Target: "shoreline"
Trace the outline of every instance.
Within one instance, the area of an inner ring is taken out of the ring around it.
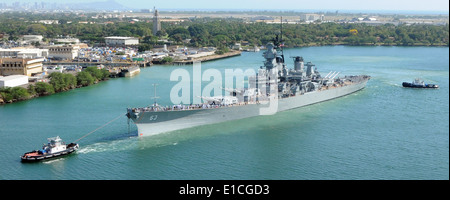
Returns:
[[[80,88],[87,87],[94,85],[95,85],[101,82],[108,81],[109,79],[105,80],[102,80],[98,81],[91,85],[86,86],[78,85],[74,88],[58,92],[56,92],[52,94],[39,95],[37,94],[31,95],[30,93],[30,97],[26,99],[13,99],[9,101],[4,101],[4,100],[1,96],[0,99],[0,106],[6,105],[9,104],[13,104],[13,103],[25,101],[41,97],[50,96],[51,96],[54,94],[62,93],[66,92]],[[15,87],[10,87],[12,88],[21,87],[19,88],[23,88],[25,87],[17,86]],[[32,84],[35,85],[35,83]],[[29,90],[26,88],[25,88],[25,89]]]
[[[432,44],[426,45],[428,44],[420,44],[406,45],[398,44],[400,45],[394,44],[379,43],[373,44],[374,43],[358,44],[354,44],[354,45],[342,42],[338,42],[336,43],[324,43],[320,44],[320,43],[300,45],[301,46],[285,47],[286,48],[292,48],[307,47],[326,46],[349,46],[356,47],[361,46],[359,47],[374,46],[379,46],[390,47],[388,46],[395,47],[448,47],[450,46],[444,43],[432,45]]]
[[[47,78],[51,80],[47,82],[29,82],[28,84],[12,87],[4,87],[0,88],[0,105],[12,104],[12,103],[24,101],[44,96],[50,96],[54,94],[73,90],[78,88],[91,86],[110,79],[110,73],[102,69],[100,70],[95,67],[92,67],[80,72],[75,75],[71,73],[66,73],[56,72],[52,74]],[[53,77],[56,77],[56,81],[53,83],[51,82]],[[41,84],[38,87],[37,84]]]

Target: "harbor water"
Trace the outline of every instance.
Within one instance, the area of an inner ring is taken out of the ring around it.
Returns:
[[[148,137],[138,137],[136,126],[131,122],[127,126],[126,108],[147,106],[153,103],[153,83],[157,83],[158,104],[170,106],[170,91],[177,81],[169,81],[172,70],[183,68],[192,73],[192,65],[180,66],[156,66],[141,69],[141,73],[134,77],[113,79],[91,86],[53,95],[0,106],[0,179],[70,179],[289,179],[311,180],[316,179],[449,179],[449,47],[369,47],[327,46],[285,49],[284,53],[288,67],[293,69],[293,62],[290,56],[302,56],[306,62],[310,61],[314,63],[323,76],[332,71],[342,72],[339,76],[365,74],[373,77],[362,91],[340,98],[267,116],[261,116],[171,132]],[[79,141],[80,151],[68,156],[38,163],[20,163],[20,157],[23,153],[40,148],[47,138],[59,136],[68,144],[118,117],[118,119]],[[226,69],[240,68],[244,70],[248,68],[258,69],[263,63],[262,52],[244,52],[241,56],[202,63],[202,70],[217,69],[223,73]],[[440,89],[415,89],[402,87],[402,82],[410,82],[419,77],[427,83],[439,84]],[[202,82],[203,87],[210,82]]]

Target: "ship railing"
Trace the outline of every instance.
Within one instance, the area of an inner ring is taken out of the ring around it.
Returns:
[[[241,106],[252,104],[258,104],[262,102],[263,102],[262,98],[261,101],[253,102],[243,102],[231,104],[206,104],[208,103],[202,104],[182,105],[183,104],[168,106],[162,106],[152,107],[154,106],[147,107],[135,108],[131,108],[130,111],[134,113],[143,112],[156,112],[177,111],[191,110],[212,109],[228,107]]]

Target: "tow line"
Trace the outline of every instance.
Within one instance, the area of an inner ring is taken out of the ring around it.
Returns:
[[[106,126],[111,123],[117,120],[124,115],[122,114],[121,114],[115,118],[114,119],[99,127],[85,135],[74,141],[73,143],[75,143],[86,137],[91,134]]]

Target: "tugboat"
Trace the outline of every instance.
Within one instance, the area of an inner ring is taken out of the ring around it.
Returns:
[[[423,80],[416,78],[418,79],[416,79],[411,83],[407,82],[403,82],[403,87],[418,88],[438,88],[439,86],[435,84],[425,84]]]
[[[41,150],[36,150],[29,152],[25,153],[21,158],[22,163],[23,162],[34,162],[43,160],[62,156],[70,154],[78,150],[79,146],[77,143],[71,143],[66,145],[59,136],[52,138],[48,138],[48,144],[44,144]]]

